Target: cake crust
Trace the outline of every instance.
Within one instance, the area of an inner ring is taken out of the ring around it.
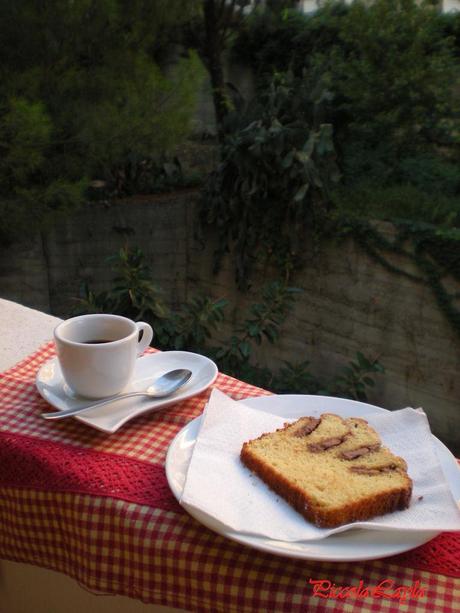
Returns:
[[[242,463],[308,520],[319,527],[330,528],[357,521],[362,521],[384,514],[407,508],[410,502],[412,490],[412,481],[408,475],[406,462],[382,446],[378,435],[362,418],[343,419],[335,414],[325,413],[318,418],[306,417],[273,432],[244,443],[240,456]],[[327,477],[323,487],[314,480],[316,466],[327,459],[327,470],[331,473],[331,485],[336,491],[346,481],[346,493],[339,502],[328,504],[327,495]],[[285,449],[288,444],[295,452],[294,459],[311,472],[313,481],[309,488],[309,478],[297,479],[287,467],[278,464],[283,455],[283,443]],[[269,445],[273,446],[272,454],[260,453]],[[339,431],[337,436],[328,436],[333,428]],[[362,439],[367,437],[367,445],[362,445]],[[352,489],[355,484],[356,496]],[[316,439],[310,442],[314,434]]]

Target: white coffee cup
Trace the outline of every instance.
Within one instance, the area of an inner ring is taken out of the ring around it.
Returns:
[[[153,337],[153,330],[149,324],[142,322],[135,322],[125,317],[107,314],[91,314],[71,318],[59,324],[53,331],[60,365],[65,382],[76,394],[90,398],[101,398],[117,394],[125,388],[132,378],[136,360],[150,343]],[[143,337],[139,340],[140,331]]]

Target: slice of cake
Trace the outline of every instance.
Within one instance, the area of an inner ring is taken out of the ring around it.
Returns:
[[[241,453],[242,462],[308,520],[320,527],[334,527],[351,522],[367,519],[408,507],[412,491],[412,482],[408,475],[406,462],[382,446],[378,435],[365,420],[358,418],[344,419],[337,415],[326,413],[318,417],[304,417],[274,432],[265,434],[244,444]]]

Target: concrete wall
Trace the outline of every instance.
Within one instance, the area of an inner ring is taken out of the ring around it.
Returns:
[[[59,224],[46,238],[49,267],[50,291],[50,305],[53,313],[62,316],[68,314],[72,304],[72,298],[82,282],[87,282],[96,292],[107,288],[107,282],[115,276],[107,259],[126,244],[140,247],[146,256],[146,262],[152,269],[156,282],[167,291],[170,300],[173,304],[184,301],[185,295],[185,268],[187,244],[187,196],[167,195],[157,199],[133,202],[129,200],[115,204],[108,208],[98,205],[87,206],[76,215]]]
[[[68,317],[76,305],[75,300],[85,282],[96,292],[106,289],[115,273],[107,260],[127,244],[141,249],[146,257],[146,262],[152,269],[156,283],[165,290],[165,295],[172,305],[182,303],[186,297],[186,273],[189,232],[188,218],[191,208],[187,205],[197,199],[195,190],[155,197],[130,199],[112,204],[93,203],[86,205],[74,214],[60,220],[42,236],[32,237],[21,243],[0,251],[0,296],[7,298],[61,317]]]
[[[460,342],[458,336],[437,307],[430,288],[389,272],[373,262],[350,241],[322,246],[318,253],[305,251],[306,267],[292,282],[304,290],[283,332],[281,343],[260,352],[260,362],[277,369],[284,359],[292,362],[308,360],[314,374],[329,377],[353,358],[358,349],[371,358],[378,357],[387,370],[370,396],[370,402],[391,409],[407,406],[424,406],[434,431],[460,455]],[[194,209],[198,192],[188,192],[121,202],[112,205],[92,204],[54,226],[43,238],[34,237],[25,243],[0,252],[0,296],[64,317],[69,316],[83,281],[96,291],[107,288],[113,272],[105,260],[127,243],[142,249],[153,272],[155,282],[164,289],[166,297],[173,307],[199,291],[218,297],[227,297],[232,305],[228,324],[219,333],[225,339],[231,328],[231,323],[244,313],[245,307],[259,297],[263,273],[248,295],[240,295],[236,289],[232,264],[228,258],[217,278],[211,274],[214,237],[208,237],[205,249],[201,249],[193,238]],[[388,223],[383,229],[391,233],[392,227]],[[394,262],[407,269],[407,262]]]

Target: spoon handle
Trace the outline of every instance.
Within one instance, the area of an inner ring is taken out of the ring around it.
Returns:
[[[54,420],[72,416],[86,412],[117,400],[138,396],[151,396],[153,395],[145,392],[131,392],[121,395],[116,395],[83,407],[76,407],[48,413],[42,413],[41,416],[45,419]]]

